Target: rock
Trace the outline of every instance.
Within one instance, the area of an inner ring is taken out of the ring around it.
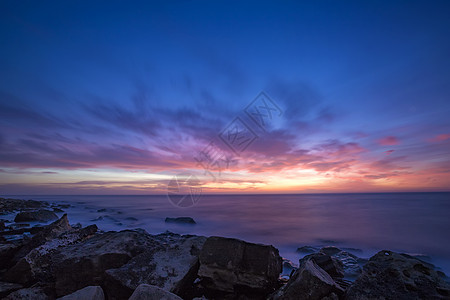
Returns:
[[[296,252],[298,253],[305,254],[311,254],[319,251],[319,249],[315,247],[309,246],[304,246],[297,248]]]
[[[320,253],[316,253],[308,255],[303,258],[299,261],[300,266],[304,263],[309,260],[313,260],[318,266],[326,272],[334,279],[342,278],[344,277],[344,273],[343,264],[338,260],[326,254],[322,253],[318,252]]]
[[[346,299],[352,300],[355,299],[400,299],[450,299],[450,285],[446,282],[442,278],[432,265],[411,256],[384,250],[379,252],[370,259],[363,269],[362,273],[349,288],[346,294]]]
[[[61,213],[65,211],[61,209],[56,207],[53,207],[53,212],[60,213]]]
[[[55,253],[51,254],[51,258],[53,267],[53,275],[55,282],[55,287],[57,296],[68,294],[89,285],[99,285],[104,286],[106,275],[105,270],[119,268],[133,258],[146,250],[154,244],[154,240],[149,234],[142,230],[125,230],[118,232],[108,232],[96,235],[84,241],[58,249]],[[105,294],[110,294],[108,299],[114,299],[111,294],[105,289]]]
[[[47,202],[31,200],[26,200],[10,199],[0,198],[0,214],[4,214],[9,213],[20,210],[33,209],[48,207],[48,203]]]
[[[342,251],[342,250],[334,246],[328,246],[320,249],[320,252],[330,256],[332,256]]]
[[[119,296],[122,298],[128,297],[140,284],[149,284],[157,286],[183,297],[189,298],[192,293],[193,282],[197,277],[197,273],[199,265],[198,260],[198,256],[202,248],[206,238],[201,236],[186,236],[170,233],[166,233],[154,236],[154,243],[147,250],[131,259],[128,263],[119,268],[106,271],[109,277],[107,286],[112,290],[111,294]]]
[[[5,223],[4,221],[0,221],[0,230],[4,230],[6,228]]]
[[[61,219],[47,226],[40,232],[32,238],[30,242],[24,245],[16,254],[13,260],[18,262],[12,268],[8,270],[4,277],[11,281],[25,284],[29,284],[42,280],[52,276],[44,269],[50,267],[51,261],[48,257],[49,254],[62,247],[79,242],[93,235],[98,230],[95,224],[82,229],[77,230],[73,230],[70,226],[67,219],[67,215],[64,215]]]
[[[21,212],[17,214],[14,220],[16,222],[26,222],[33,221],[42,222],[46,222],[58,219],[57,215],[53,212],[48,210],[41,209],[37,211],[31,211]]]
[[[105,298],[104,293],[101,287],[99,286],[88,286],[84,288],[77,291],[73,293],[57,299],[58,300],[78,300],[82,299],[91,300],[104,300]]]
[[[188,224],[196,224],[195,220],[193,218],[189,217],[178,217],[174,218],[166,217],[165,222],[168,223]]]
[[[11,293],[19,289],[23,288],[23,286],[19,284],[6,282],[0,282],[0,298],[2,298]]]
[[[182,298],[181,298],[176,295],[156,286],[145,284],[140,284],[135,290],[129,300],[182,300]]]
[[[210,237],[206,241],[200,254],[200,267],[198,273],[201,280],[201,285],[208,290],[230,293],[244,293],[249,292],[253,294],[261,293],[266,294],[271,292],[277,287],[279,274],[282,272],[282,260],[277,249],[271,246],[250,243],[236,239],[219,237]]]
[[[39,287],[32,287],[28,288],[20,289],[16,291],[11,293],[6,297],[1,300],[22,300],[26,299],[39,300],[48,300],[51,298],[45,294],[43,290]]]
[[[335,296],[343,294],[344,290],[338,285],[336,283],[331,276],[320,267],[316,263],[312,257],[304,261],[285,286],[273,294],[269,299],[298,300],[303,300],[337,299]]]

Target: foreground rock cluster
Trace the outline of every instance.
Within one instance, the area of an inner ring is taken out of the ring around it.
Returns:
[[[66,214],[47,226],[18,228],[18,224],[3,222],[1,237],[22,234],[22,238],[12,239],[3,238],[0,243],[0,299],[15,299],[172,299],[450,299],[450,289],[444,274],[435,270],[433,266],[413,257],[388,251],[382,251],[375,255],[361,268],[363,261],[352,254],[334,247],[323,248],[306,256],[299,261],[299,268],[290,267],[290,276],[281,277],[282,269],[290,265],[282,260],[277,249],[272,246],[250,243],[232,238],[180,235],[168,232],[153,236],[142,230],[125,230],[118,232],[100,232],[96,225],[84,227],[70,225]],[[14,206],[14,199],[0,199],[0,213],[10,213],[17,210],[17,215],[32,217],[37,215],[36,222],[43,216],[54,218],[41,210],[52,211],[52,206],[36,201],[27,203],[20,200]],[[357,278],[353,283],[346,278]]]

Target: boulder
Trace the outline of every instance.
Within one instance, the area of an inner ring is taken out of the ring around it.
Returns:
[[[166,223],[170,223],[187,224],[196,224],[195,220],[193,218],[189,217],[177,217],[175,218],[167,217],[165,220]]]
[[[29,211],[21,212],[17,214],[14,220],[16,222],[28,222],[33,221],[42,222],[46,222],[58,219],[58,217],[54,212],[47,210],[41,209],[37,211]]]
[[[342,295],[344,291],[333,279],[330,275],[319,266],[317,264],[313,258],[309,258],[304,260],[297,271],[293,275],[286,285],[271,296],[270,299],[297,300],[308,300],[331,299],[338,299],[337,295]]]
[[[16,291],[11,293],[6,297],[1,300],[22,300],[26,299],[39,300],[47,300],[52,299],[47,295],[45,294],[43,290],[39,287],[32,287],[28,288],[20,289]]]
[[[104,300],[105,298],[102,288],[99,286],[88,286],[84,288],[77,291],[73,293],[57,299],[58,300],[78,300],[82,299],[91,300]]]
[[[320,253],[316,253],[308,255],[303,258],[299,261],[300,266],[304,263],[309,260],[313,260],[318,266],[326,272],[334,279],[343,278],[344,276],[344,270],[342,262],[334,258],[329,255],[322,253],[318,252]]]
[[[2,298],[10,293],[20,289],[24,287],[23,286],[19,284],[6,282],[0,282],[0,298]]]
[[[70,227],[66,214],[62,218],[47,226],[37,234],[15,254],[13,261],[15,265],[5,273],[5,278],[11,281],[26,284],[31,284],[35,282],[45,280],[51,278],[50,274],[46,269],[50,268],[51,259],[49,255],[64,246],[70,245],[85,240],[94,234],[97,230],[96,224],[81,229],[75,230]]]
[[[205,237],[188,235],[184,236],[171,233],[166,233],[154,236],[155,242],[142,253],[136,256],[123,266],[119,268],[107,270],[108,279],[107,288],[109,288],[108,294],[124,298],[130,296],[133,291],[141,284],[148,284],[157,286],[183,297],[189,297],[192,292],[193,283],[197,277],[198,265],[198,257],[200,252],[206,239]]]
[[[278,286],[278,277],[282,270],[282,260],[277,249],[272,246],[250,243],[237,239],[218,237],[210,237],[206,241],[200,254],[200,267],[198,273],[201,280],[201,286],[211,291],[216,291],[228,293],[247,293],[255,294],[259,293],[266,294],[271,292]]]
[[[394,252],[383,250],[373,256],[363,268],[363,272],[348,289],[345,298],[350,300],[357,299],[396,299],[400,300],[405,299],[450,299],[450,287],[448,283],[443,280],[442,275],[434,269],[433,265],[429,264],[411,256],[404,254],[399,254]]]
[[[145,284],[140,284],[135,290],[129,299],[130,300],[182,300],[182,298],[181,298],[176,295],[156,286]]]

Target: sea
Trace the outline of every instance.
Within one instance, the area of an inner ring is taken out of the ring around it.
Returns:
[[[297,252],[298,247],[309,246],[314,247],[335,246],[348,251],[362,258],[367,258],[382,250],[389,250],[415,255],[424,260],[435,265],[449,276],[450,272],[450,193],[363,193],[359,194],[285,194],[201,195],[195,205],[185,208],[176,207],[167,195],[122,195],[118,196],[102,195],[8,195],[12,198],[42,200],[52,203],[70,205],[66,210],[71,224],[79,223],[84,226],[95,224],[103,231],[142,228],[153,235],[167,231],[183,234],[232,237],[255,243],[270,244],[279,249],[281,256],[292,261],[295,266],[304,254]],[[166,217],[192,217],[197,224],[177,224],[165,222]]]

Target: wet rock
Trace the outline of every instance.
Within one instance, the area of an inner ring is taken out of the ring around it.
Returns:
[[[206,239],[205,237],[188,235],[184,236],[171,233],[167,233],[154,236],[154,243],[147,250],[131,259],[128,263],[119,268],[106,271],[109,277],[107,285],[112,292],[107,294],[112,294],[124,298],[128,296],[141,284],[149,284],[154,285],[181,296],[188,298],[192,292],[193,282],[197,278],[198,264],[198,256]]]
[[[145,284],[140,284],[135,290],[129,300],[181,300],[183,299],[174,294],[167,291],[156,286]]]
[[[193,218],[189,217],[177,217],[175,218],[167,217],[165,220],[166,223],[170,223],[187,224],[196,224],[195,220]]]
[[[6,297],[1,300],[22,300],[26,299],[35,300],[47,300],[52,299],[39,287],[32,287],[28,288],[20,289],[16,291],[11,293]]]
[[[266,294],[273,291],[277,286],[279,274],[282,272],[282,260],[277,249],[271,246],[250,243],[236,239],[219,237],[210,237],[206,241],[200,254],[200,267],[198,273],[201,280],[201,285],[208,290],[230,293],[244,293],[249,292],[253,294],[261,293]]]
[[[100,286],[88,286],[84,288],[77,291],[73,293],[57,299],[58,300],[78,300],[82,299],[91,300],[104,300],[105,298],[104,292]]]
[[[4,221],[0,221],[0,230],[4,230],[6,227],[5,222]]]
[[[310,258],[305,260],[304,260],[299,269],[294,274],[286,285],[272,295],[271,295],[269,299],[298,300],[305,300],[334,299],[338,299],[337,295],[342,295],[344,291],[333,279],[330,275],[317,265],[314,259]]]
[[[53,212],[48,210],[41,209],[37,211],[31,211],[21,212],[17,214],[14,220],[16,222],[28,222],[33,221],[42,222],[46,222],[58,219],[57,215]]]
[[[0,282],[0,298],[2,298],[11,293],[22,288],[23,288],[23,286],[19,284],[6,282]]]
[[[374,255],[364,267],[362,273],[348,290],[345,298],[351,300],[356,299],[387,299],[450,299],[450,285],[441,278],[440,274],[436,271],[432,265],[411,256],[383,250]]]
[[[300,260],[300,266],[304,263],[310,260],[312,260],[322,269],[326,272],[334,279],[342,278],[344,277],[344,273],[343,264],[338,260],[334,258],[329,255],[322,253],[318,253],[311,254],[306,256]]]

